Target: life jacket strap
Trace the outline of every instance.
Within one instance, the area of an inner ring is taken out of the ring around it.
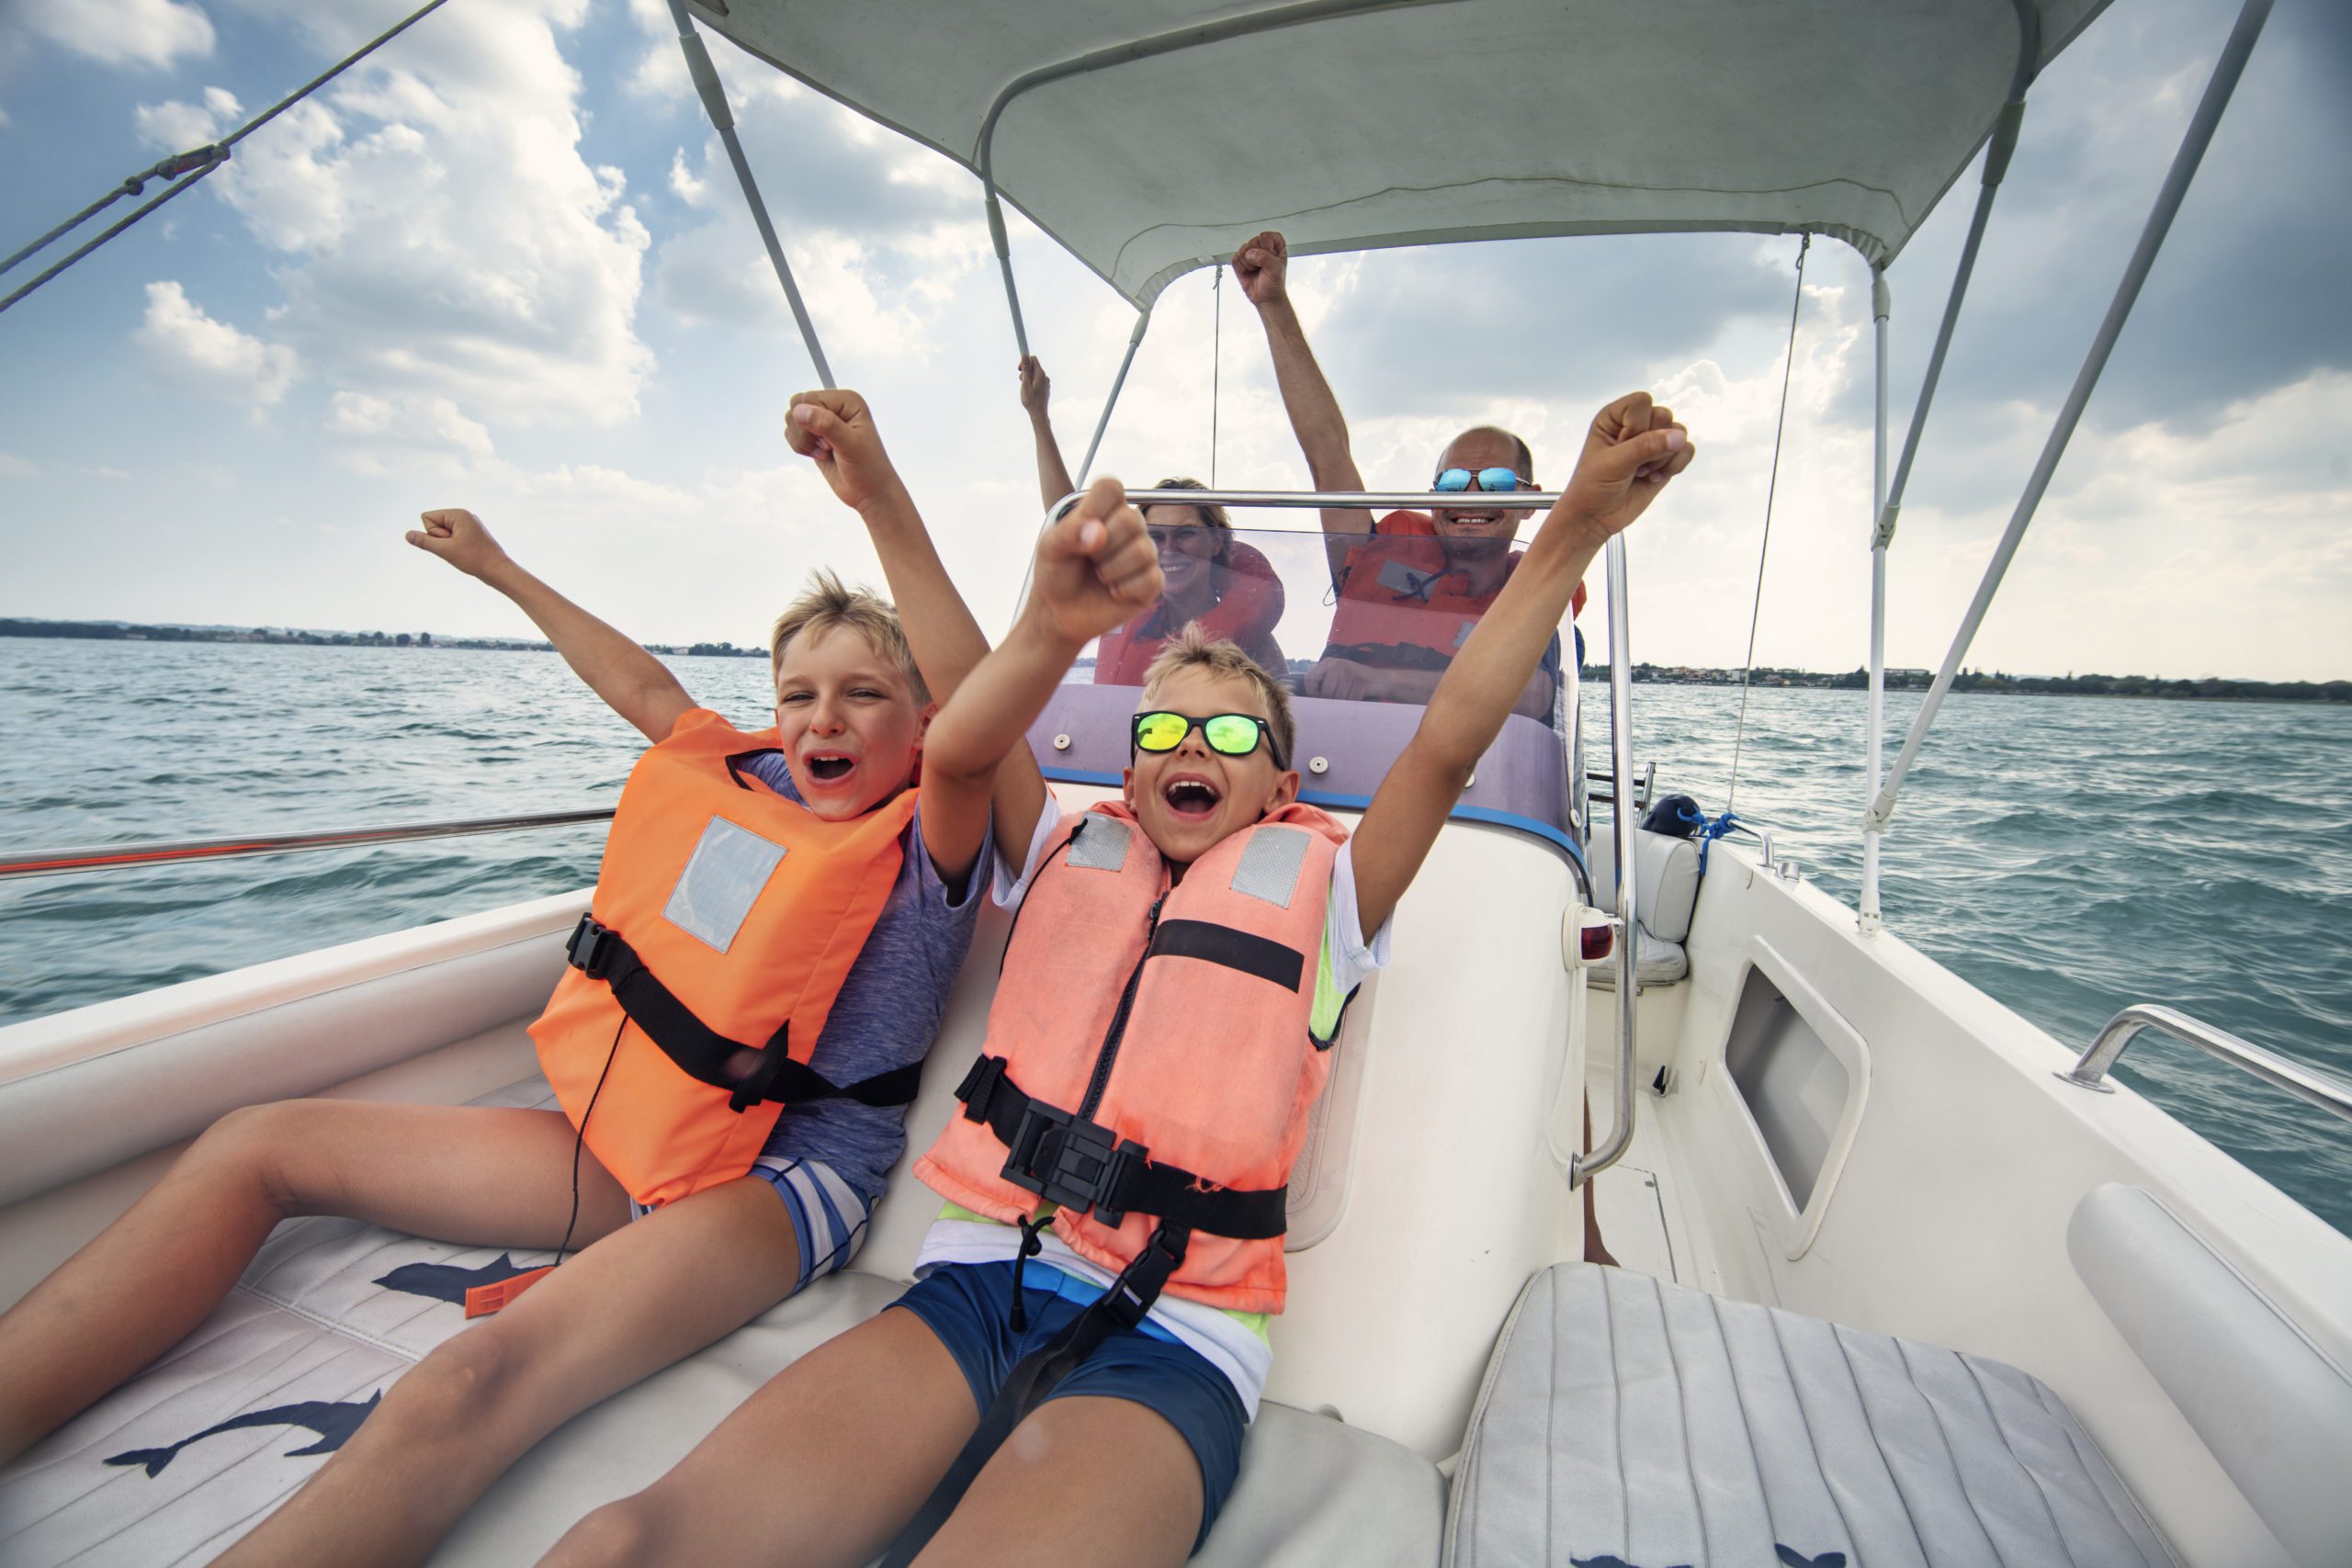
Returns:
[[[1009,1150],[1001,1178],[1073,1212],[1088,1212],[1105,1225],[1117,1226],[1130,1212],[1153,1215],[1170,1227],[1242,1240],[1274,1239],[1286,1231],[1287,1189],[1236,1190],[1216,1186],[1181,1167],[1150,1161],[1148,1148],[1090,1120],[1032,1098],[1010,1079],[1004,1057],[983,1055],[977,1060],[956,1090],[967,1119],[984,1123]]]
[[[992,1455],[1031,1413],[1115,1331],[1136,1328],[1187,1255],[1191,1231],[1181,1224],[1164,1223],[1155,1229],[1145,1248],[1112,1282],[1103,1295],[1082,1310],[1058,1335],[1014,1364],[948,1472],[880,1561],[879,1568],[908,1568],[949,1517]]]
[[[920,1088],[920,1063],[909,1064],[848,1085],[837,1085],[786,1053],[788,1023],[762,1047],[746,1046],[711,1030],[657,977],[618,931],[584,914],[567,942],[566,962],[590,978],[606,983],[628,1016],[688,1077],[729,1092],[729,1108],[738,1113],[767,1100],[791,1104],[840,1097],[875,1107],[894,1107],[912,1102]],[[757,1050],[759,1061],[750,1073],[737,1078],[725,1070],[731,1059],[744,1050]]]

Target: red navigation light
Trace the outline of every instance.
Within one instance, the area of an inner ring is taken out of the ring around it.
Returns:
[[[1581,955],[1584,964],[1593,964],[1608,957],[1613,950],[1614,935],[1614,924],[1604,920],[1600,923],[1584,925],[1579,932]]]

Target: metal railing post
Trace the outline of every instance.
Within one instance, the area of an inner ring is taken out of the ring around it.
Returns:
[[[1630,666],[1626,554],[1623,535],[1611,536],[1605,548],[1606,578],[1610,599],[1611,735],[1612,770],[1615,909],[1618,917],[1616,995],[1619,1040],[1613,1122],[1610,1134],[1598,1146],[1570,1161],[1568,1182],[1572,1190],[1620,1160],[1631,1145],[1636,1112],[1634,1088],[1637,941],[1635,853],[1630,694]]]
[[[1871,607],[1866,731],[1866,815],[1863,834],[1863,861],[1858,907],[1860,931],[1866,936],[1875,934],[1882,927],[1880,897],[1880,829],[1867,819],[1868,799],[1874,799],[1882,779],[1883,738],[1887,552],[1892,527],[1883,520],[1874,525],[1871,552]],[[1888,410],[1890,290],[1882,267],[1871,265],[1875,344],[1875,412],[1873,462],[1873,519],[1886,520]]]
[[[2051,480],[2133,306],[2272,7],[2273,0],[2246,0],[2192,118],[2113,299],[1954,639],[1888,775],[1870,807],[1868,825],[1883,833],[1891,817],[1902,785]]]

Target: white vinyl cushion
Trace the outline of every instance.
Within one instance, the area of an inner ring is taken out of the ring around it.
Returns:
[[[2176,1561],[2086,1432],[2046,1385],[2007,1365],[1694,1291],[1620,1269],[1575,1263],[1537,1274],[1515,1307],[1489,1368],[1453,1484],[1444,1561],[1454,1568],[1567,1562],[1655,1568],[1786,1564],[1793,1568],[2176,1568]]]
[[[314,1217],[280,1224],[223,1305],[178,1348],[0,1472],[0,1562],[11,1568],[192,1568],[223,1552],[326,1461],[322,1432],[349,1436],[374,1398],[464,1325],[460,1305],[377,1282],[403,1265],[472,1271],[498,1262],[502,1252],[425,1242],[347,1220]],[[467,1516],[432,1560],[444,1567],[534,1562],[580,1517],[654,1481],[765,1382],[802,1354],[882,1310],[905,1289],[904,1281],[853,1269],[823,1279],[723,1340],[571,1421],[519,1461]],[[1404,1447],[1328,1418],[1267,1402],[1246,1438],[1238,1484],[1196,1563],[1219,1564],[1433,1563],[1444,1511],[1444,1482],[1433,1465]],[[550,1102],[544,1081],[535,1077],[481,1102],[528,1106]],[[535,1267],[550,1256],[514,1250],[511,1264]],[[901,1201],[936,1202],[919,1190]],[[142,1462],[107,1463],[137,1451]]]
[[[1634,874],[1636,913],[1639,923],[1653,936],[1678,945],[1687,939],[1695,908],[1701,875],[1699,847],[1691,840],[1636,829]],[[1597,907],[1614,913],[1614,835],[1610,830],[1596,830],[1587,850]]]
[[[1670,985],[1682,980],[1689,974],[1689,961],[1685,944],[1655,937],[1637,919],[1635,976],[1637,988]],[[1614,990],[1619,972],[1613,954],[1611,960],[1594,966],[1589,972],[1591,983],[1603,990]]]
[[[2086,1193],[2071,1215],[2066,1242],[2075,1268],[2108,1315],[2283,1545],[2310,1568],[2352,1563],[2352,1490],[2345,1482],[2352,1464],[2352,1377],[2154,1196],[2136,1187],[2109,1182]]]

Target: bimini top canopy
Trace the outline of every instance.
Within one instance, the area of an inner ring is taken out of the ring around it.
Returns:
[[[1849,241],[1876,263],[1890,262],[1983,143],[2007,97],[2100,10],[2106,0],[1305,0],[1239,6],[1189,0],[1037,0],[945,6],[931,0],[692,0],[697,18],[785,72],[973,169],[1139,308],[1186,270],[1221,259],[1259,229],[1281,228],[1296,253],[1540,235],[1699,230],[1812,231]]]

